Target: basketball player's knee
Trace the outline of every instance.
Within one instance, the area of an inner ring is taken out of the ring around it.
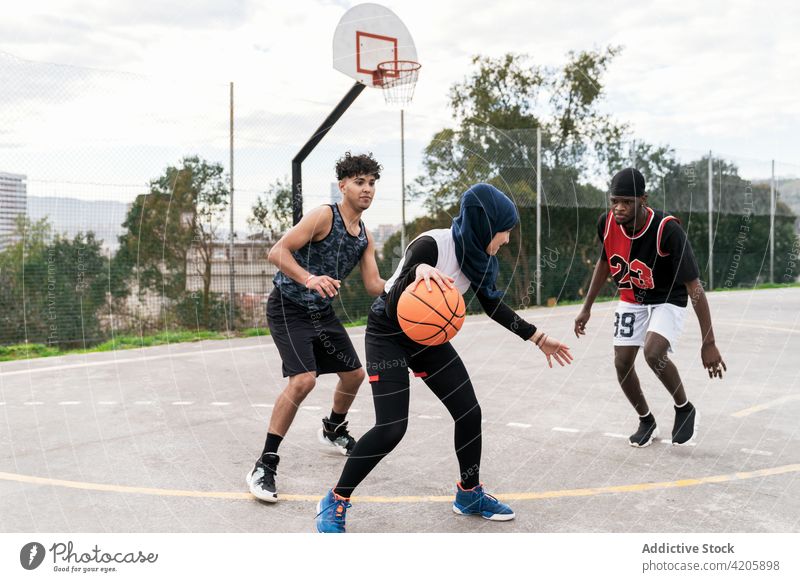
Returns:
[[[294,398],[302,400],[304,398],[314,389],[316,382],[315,376],[311,373],[304,374],[301,374],[290,378],[288,389],[291,394]]]
[[[668,360],[667,352],[659,348],[656,348],[645,346],[644,355],[646,361],[650,368],[656,371],[663,369]]]
[[[618,378],[621,379],[633,371],[635,359],[628,356],[616,354],[615,356],[614,363]]]
[[[477,403],[472,407],[463,415],[458,419],[458,423],[464,423],[465,425],[474,426],[480,427],[482,420],[482,412],[480,407]]]
[[[343,384],[344,383],[351,387],[358,388],[362,384],[366,377],[366,375],[363,367],[353,370],[342,375]]]
[[[394,449],[402,440],[406,432],[408,424],[407,419],[386,424],[381,427],[381,431],[382,439],[386,448],[387,453]]]

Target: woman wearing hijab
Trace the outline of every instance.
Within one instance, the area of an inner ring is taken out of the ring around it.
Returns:
[[[372,388],[377,423],[360,439],[349,457],[337,484],[318,504],[316,522],[318,531],[324,533],[344,533],[346,512],[352,492],[380,461],[399,444],[406,431],[409,408],[409,368],[420,377],[445,406],[455,422],[455,449],[461,473],[453,506],[455,514],[478,515],[490,520],[505,521],[515,518],[511,508],[485,492],[479,478],[481,450],[481,411],[467,371],[451,343],[426,347],[409,339],[402,331],[397,321],[396,307],[401,294],[407,287],[423,282],[430,291],[432,282],[442,288],[455,287],[462,293],[471,287],[486,314],[524,340],[531,340],[545,355],[551,368],[553,358],[562,366],[573,360],[568,347],[524,320],[502,302],[503,293],[496,288],[499,264],[495,255],[501,246],[508,243],[511,229],[520,221],[516,206],[504,193],[489,184],[476,184],[462,195],[460,214],[453,221],[452,228],[431,230],[417,237],[407,248],[403,260],[385,286],[385,292],[373,303],[366,328],[367,371]]]

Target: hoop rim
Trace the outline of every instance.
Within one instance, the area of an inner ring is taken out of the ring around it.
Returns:
[[[401,63],[406,64],[412,65],[412,66],[401,70],[404,72],[412,72],[420,69],[422,65],[417,61],[401,59],[395,59],[381,62],[377,64],[376,69],[378,71],[384,72],[387,70],[388,66],[392,64],[396,65]]]
[[[378,63],[373,73],[373,85],[385,91],[397,85],[403,85],[407,84],[414,85],[422,65],[417,61],[401,59],[395,59]]]

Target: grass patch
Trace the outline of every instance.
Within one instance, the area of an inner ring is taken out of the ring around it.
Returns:
[[[119,336],[90,348],[74,350],[67,350],[61,353],[78,353],[101,352],[148,347],[177,343],[191,342],[212,339],[224,339],[228,337],[221,333],[212,331],[169,331],[147,336]]]
[[[743,291],[770,289],[795,288],[800,286],[800,282],[794,282],[792,283],[764,283],[751,287],[732,287],[715,289],[714,291],[726,292]]]
[[[558,306],[583,305],[585,299],[578,299],[576,300],[568,300],[560,301],[555,305]],[[594,303],[602,303],[614,301],[618,299],[618,296],[601,296],[597,297]],[[541,306],[546,308],[546,305]]]
[[[18,344],[6,346],[0,346],[0,361],[5,361],[22,360],[34,358],[54,356],[62,354],[58,348],[36,343],[31,343],[27,344]]]
[[[271,331],[267,328],[247,328],[236,333],[236,337],[252,337],[269,336]]]
[[[225,339],[270,336],[269,328],[247,328],[233,333],[226,333],[211,331],[172,331],[143,336],[133,335],[118,336],[100,344],[84,349],[64,349],[36,343],[0,346],[0,362],[66,355],[132,349],[179,343]],[[721,292],[750,291],[768,289],[795,288],[800,287],[800,282],[784,283],[764,283],[751,287],[724,288],[713,290]],[[347,327],[355,327],[367,325],[367,316],[342,323]],[[557,306],[583,305],[584,299],[559,301]],[[603,303],[617,300],[619,296],[599,296],[594,303]]]

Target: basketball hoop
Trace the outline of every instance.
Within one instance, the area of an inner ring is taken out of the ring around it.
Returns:
[[[421,64],[415,61],[405,60],[394,60],[379,63],[373,74],[373,84],[382,89],[386,104],[405,106],[412,101],[418,77]]]

